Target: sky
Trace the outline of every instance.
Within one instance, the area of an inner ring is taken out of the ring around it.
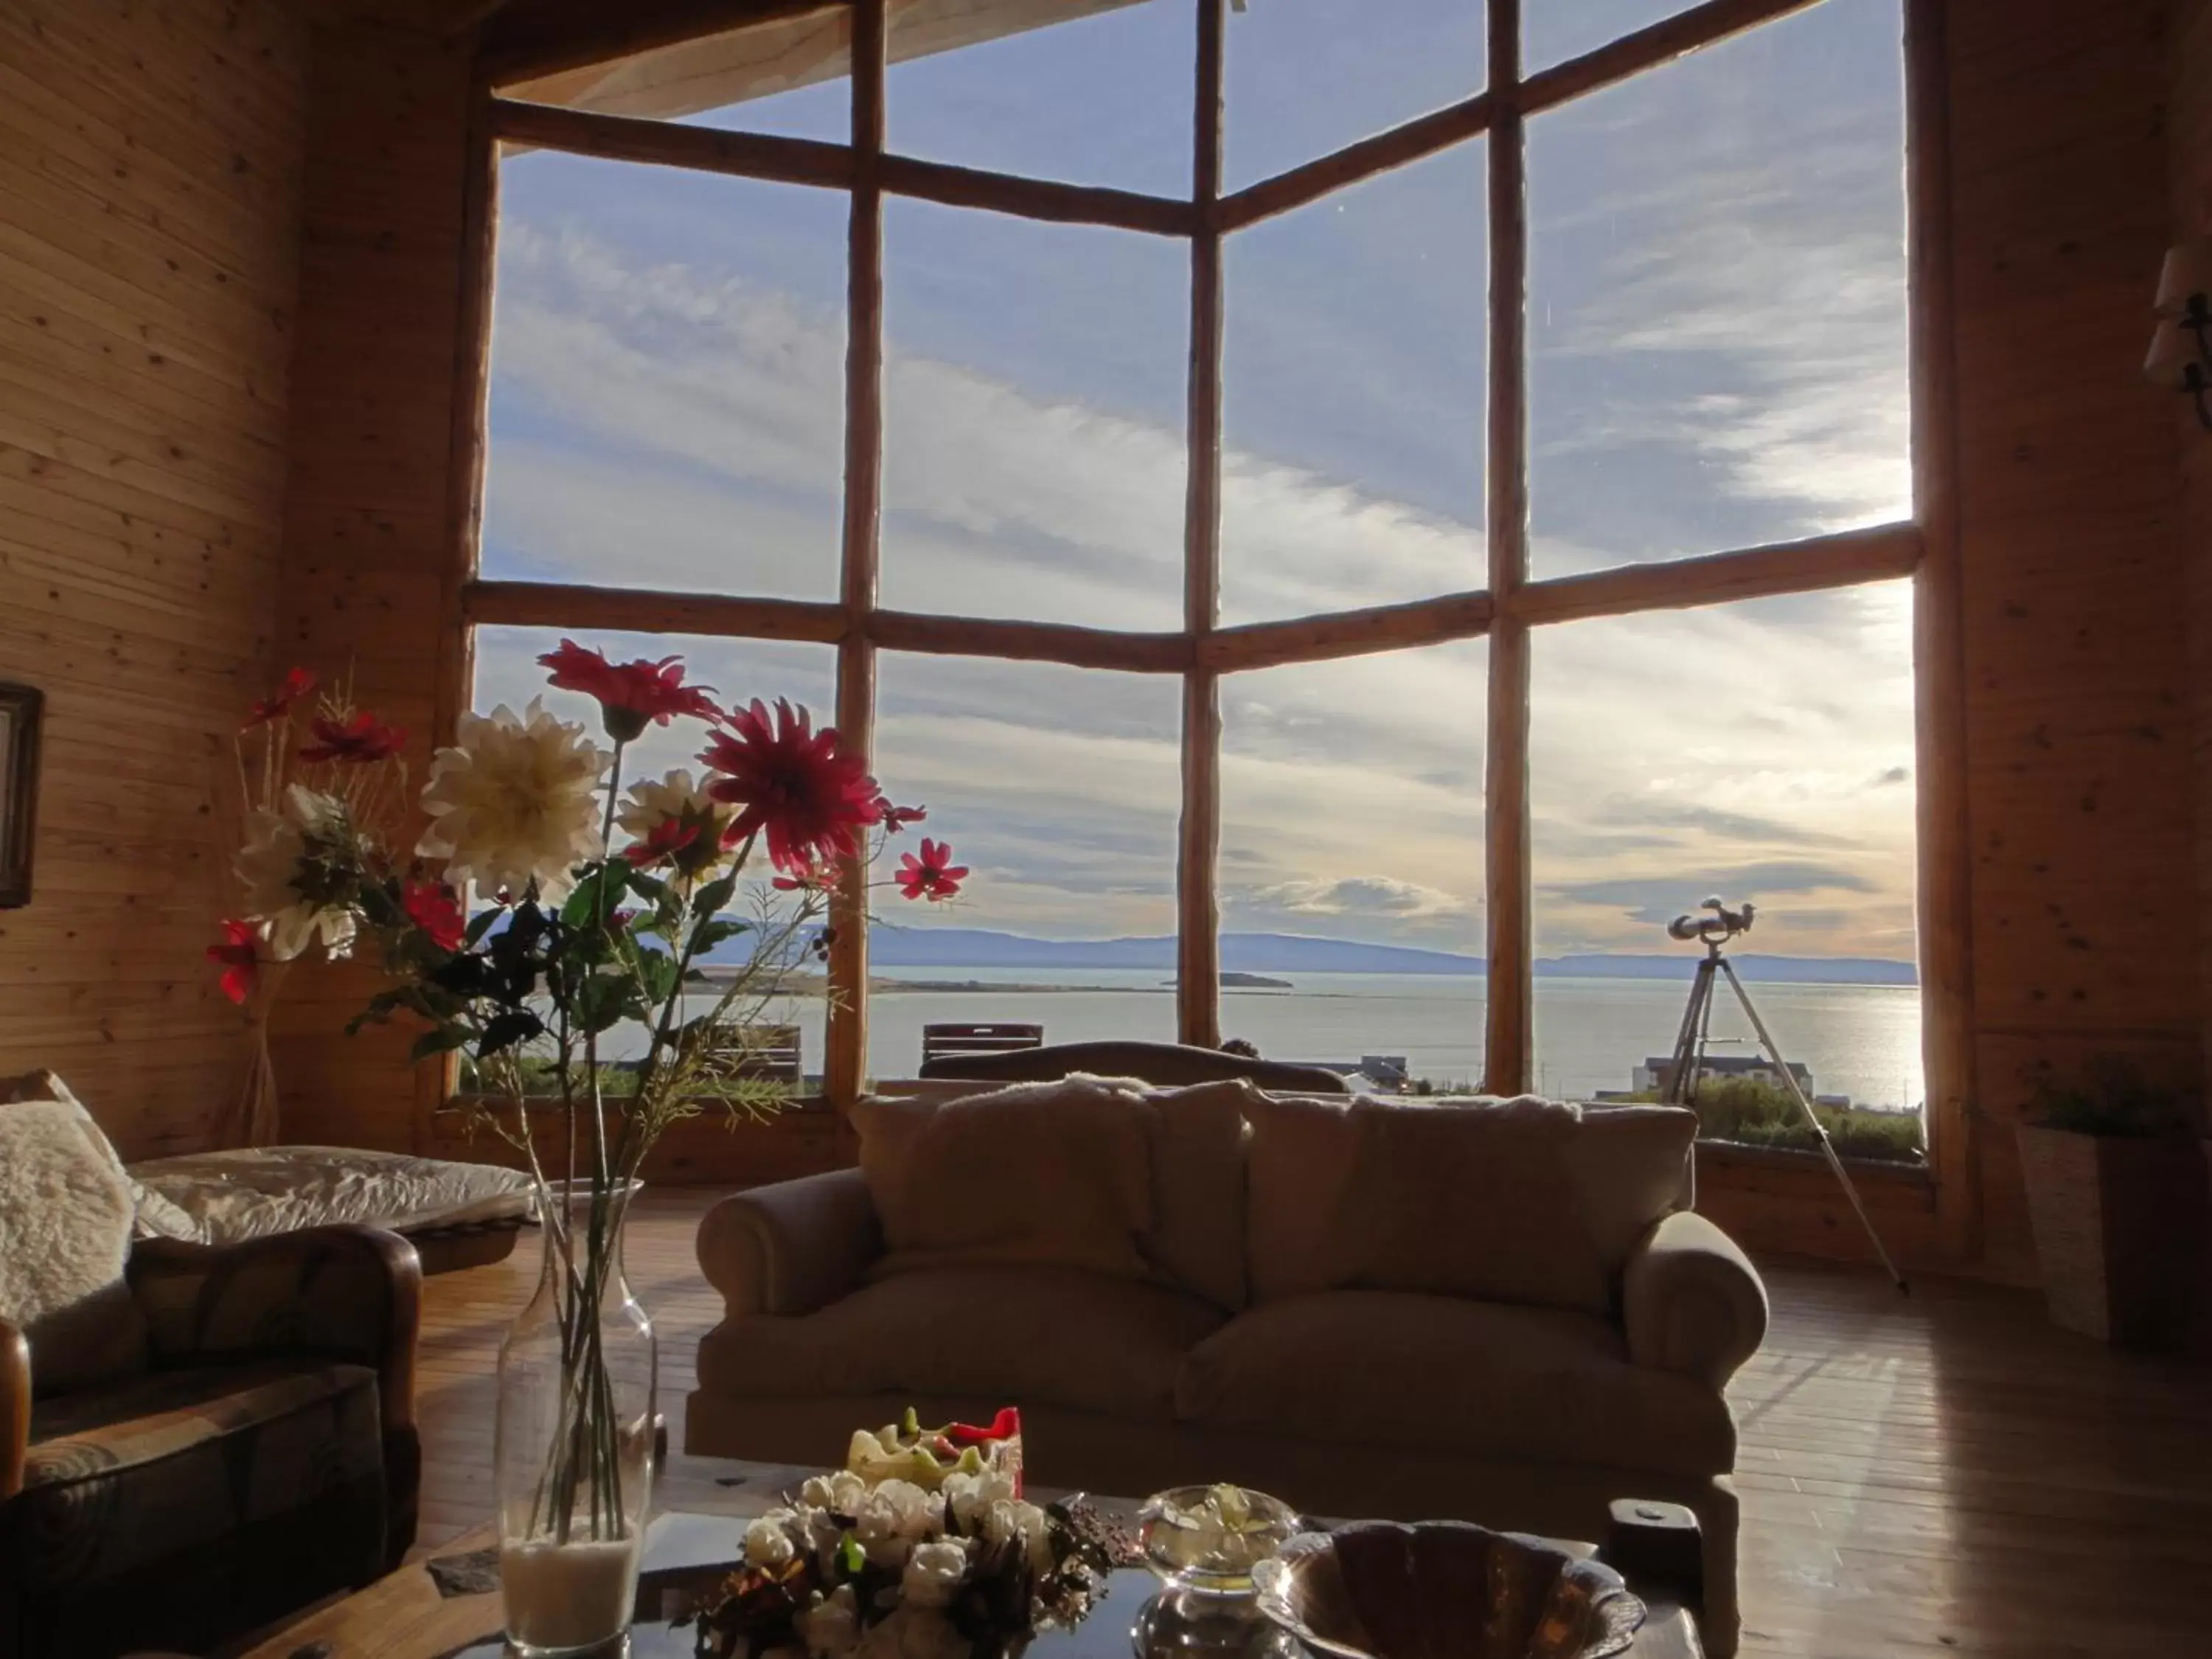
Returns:
[[[1909,514],[1899,0],[1826,0],[1807,11],[1529,122],[1531,560],[1538,577],[1802,537]],[[538,153],[503,164],[483,574],[806,599],[835,597],[840,511],[846,204],[837,193]],[[1907,585],[1875,587],[1544,628],[1533,641],[1532,805],[1539,952],[1666,949],[1656,924],[1713,891],[1760,901],[1759,949],[1786,954],[1912,956],[1912,726]],[[893,200],[885,206],[884,605],[1143,629],[1180,626],[1188,259],[1179,241]],[[1237,234],[1226,248],[1222,615],[1230,624],[1419,598],[1482,586],[1486,161],[1480,139]],[[1225,678],[1221,884],[1225,926],[1480,951],[1486,647],[1480,641]],[[1172,931],[1180,696],[1174,678],[885,653],[880,662],[878,770],[896,797],[921,800],[976,874],[946,922],[1070,938]],[[1168,194],[1188,190],[1192,7],[1183,0],[1141,3],[890,70],[890,144],[930,158]],[[1250,0],[1227,24],[1226,171],[1233,188],[1480,89],[1484,27],[1476,0]],[[626,655],[681,652],[723,694],[833,703],[828,647],[592,635]],[[1663,0],[1561,0],[1532,8],[1524,57],[1539,69],[1676,9]],[[715,125],[842,138],[848,90],[837,81],[698,117]],[[532,696],[548,635],[482,630],[477,706]],[[645,764],[687,763],[665,740]]]

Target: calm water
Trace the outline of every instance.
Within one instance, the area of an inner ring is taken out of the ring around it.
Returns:
[[[1463,1085],[1480,1074],[1486,982],[1480,977],[1287,973],[1292,990],[1224,990],[1223,1035],[1247,1038],[1271,1060],[1354,1062],[1365,1054],[1404,1055],[1413,1075]],[[1048,981],[1071,989],[936,992],[878,991],[871,1001],[870,1066],[878,1077],[912,1077],[921,1063],[922,1026],[933,1022],[1006,1020],[1042,1022],[1048,1042],[1121,1038],[1175,1040],[1174,995],[1159,971],[900,968],[893,977],[1026,986]],[[1810,1067],[1819,1091],[1873,1104],[1908,1105],[1921,1101],[1919,994],[1914,987],[1752,983],[1749,988],[1785,1056]],[[1565,1097],[1629,1088],[1635,1066],[1670,1049],[1689,990],[1686,981],[1538,979],[1534,991],[1539,1090]],[[1715,1012],[1713,1054],[1754,1054],[1750,1025],[1723,986]],[[822,1063],[823,1009],[818,1000],[797,999],[783,1016],[802,1027],[805,1069],[817,1073]]]

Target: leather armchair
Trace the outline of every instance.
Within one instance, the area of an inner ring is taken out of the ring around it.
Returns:
[[[40,1398],[35,1392],[36,1355],[18,1329],[0,1324],[0,1651],[88,1658],[148,1645],[200,1649],[218,1644],[332,1593],[364,1584],[399,1563],[414,1538],[421,1468],[414,1386],[421,1274],[414,1248],[394,1233],[337,1225],[212,1249],[156,1239],[134,1244],[126,1280],[148,1326],[150,1369],[96,1388]]]

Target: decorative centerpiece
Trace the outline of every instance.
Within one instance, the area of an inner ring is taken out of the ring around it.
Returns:
[[[697,1652],[708,1659],[1003,1659],[1041,1629],[1079,1624],[1126,1552],[1126,1540],[1079,1499],[1038,1507],[1020,1497],[1018,1418],[1007,1411],[988,1430],[957,1425],[921,1431],[910,1411],[902,1425],[854,1435],[846,1470],[806,1480],[796,1498],[750,1523],[744,1536],[745,1561],[699,1619]],[[872,1473],[894,1466],[920,1476]],[[997,1465],[1011,1456],[1015,1472]]]
[[[1254,1591],[1253,1571],[1304,1528],[1299,1516],[1287,1504],[1266,1494],[1229,1485],[1175,1487],[1146,1501],[1139,1515],[1146,1562],[1169,1588],[1203,1597],[1249,1597]]]
[[[1613,1569],[1534,1537],[1496,1532],[1462,1522],[1364,1522],[1298,1536],[1255,1570],[1259,1607],[1267,1618],[1314,1654],[1338,1659],[1604,1659],[1630,1650],[1647,1610]]]
[[[533,1176],[545,1244],[540,1285],[501,1347],[495,1463],[507,1636],[525,1657],[582,1652],[618,1637],[629,1623],[652,1475],[657,1359],[652,1328],[623,1277],[623,1229],[643,1161],[666,1127],[716,1100],[729,1112],[763,1117],[781,1106],[785,1085],[751,1071],[763,1013],[818,942],[811,929],[847,870],[870,863],[921,810],[894,807],[837,736],[785,702],[726,712],[671,658],[621,664],[568,641],[540,659],[553,685],[596,700],[608,748],[541,705],[462,716],[414,804],[429,823],[409,852],[401,732],[335,693],[315,704],[307,745],[292,749],[293,711],[314,689],[299,671],[254,713],[259,753],[240,752],[251,810],[239,867],[249,904],[214,951],[231,995],[251,998],[263,957],[289,962],[318,939],[333,957],[373,938],[391,983],[352,1024],[409,1016],[423,1028],[412,1049],[417,1060],[459,1054],[474,1088],[455,1108],[508,1140]],[[699,721],[703,771],[624,782],[623,754],[650,726]],[[941,900],[959,890],[949,848],[934,842],[896,880],[906,897]],[[631,1055],[608,1054],[621,1030]]]

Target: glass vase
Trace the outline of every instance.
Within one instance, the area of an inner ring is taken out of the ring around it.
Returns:
[[[623,1266],[623,1232],[636,1182],[599,1191],[577,1182],[553,1183],[543,1207],[544,1263],[536,1293],[505,1334],[498,1361],[495,1459],[502,1589],[507,1641],[522,1659],[550,1659],[616,1650],[631,1620],[653,1474],[657,1358],[653,1326],[629,1289]]]

